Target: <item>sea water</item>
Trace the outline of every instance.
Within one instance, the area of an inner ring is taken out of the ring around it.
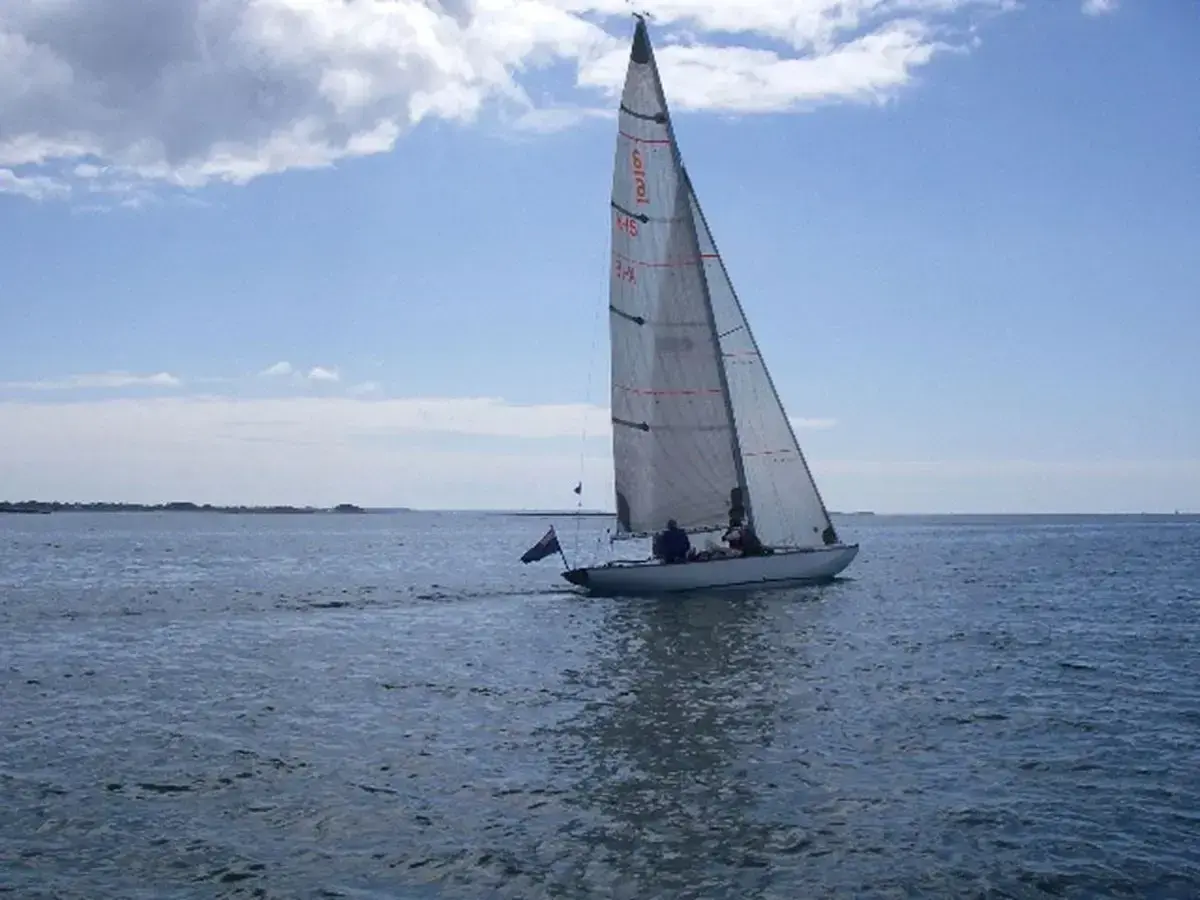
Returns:
[[[1186,518],[961,519],[847,518],[839,529],[863,548],[843,579],[824,587],[660,599],[589,599],[560,581],[557,556],[526,567],[517,558],[546,531],[547,519],[474,514],[261,515],[66,513],[0,517],[0,891],[19,898],[431,898],[1200,897],[1200,522]],[[557,519],[567,555],[588,554],[603,540],[605,521]]]

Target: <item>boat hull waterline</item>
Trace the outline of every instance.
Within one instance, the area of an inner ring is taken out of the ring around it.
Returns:
[[[715,589],[755,589],[781,587],[830,581],[845,569],[857,555],[859,546],[840,544],[823,548],[778,550],[769,555],[728,557],[674,564],[665,564],[657,561],[617,562],[599,566],[577,568],[561,573],[568,582],[597,594],[656,594]]]

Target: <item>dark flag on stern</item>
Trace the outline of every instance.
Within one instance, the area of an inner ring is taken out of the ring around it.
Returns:
[[[521,562],[526,564],[540,560],[557,553],[561,554],[562,550],[553,525],[544,536],[521,556]]]

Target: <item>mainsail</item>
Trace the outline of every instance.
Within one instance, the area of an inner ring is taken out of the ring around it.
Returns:
[[[731,506],[741,506],[764,543],[771,545],[814,546],[821,544],[830,521],[756,346],[682,164],[645,25],[639,16],[621,102],[612,196],[613,234],[610,309],[613,445],[619,537],[659,531],[672,518],[689,530],[719,529],[727,525]]]
[[[687,529],[719,528],[727,521],[730,492],[741,485],[733,422],[697,247],[697,239],[663,95],[644,23],[639,20],[621,102],[612,195],[613,249],[610,279],[610,318],[613,439],[618,530],[628,535],[661,530],[671,517]]]

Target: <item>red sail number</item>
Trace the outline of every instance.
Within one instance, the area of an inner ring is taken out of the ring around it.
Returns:
[[[615,266],[614,275],[619,280],[625,281],[632,284],[636,284],[636,275],[634,267],[619,258],[615,260]]]
[[[637,221],[630,217],[618,215],[616,219],[616,226],[617,230],[624,232],[629,236],[633,238],[637,238],[639,231]]]
[[[639,150],[635,147],[631,153],[631,159],[635,189],[636,202],[640,205],[649,203],[645,163]]]

